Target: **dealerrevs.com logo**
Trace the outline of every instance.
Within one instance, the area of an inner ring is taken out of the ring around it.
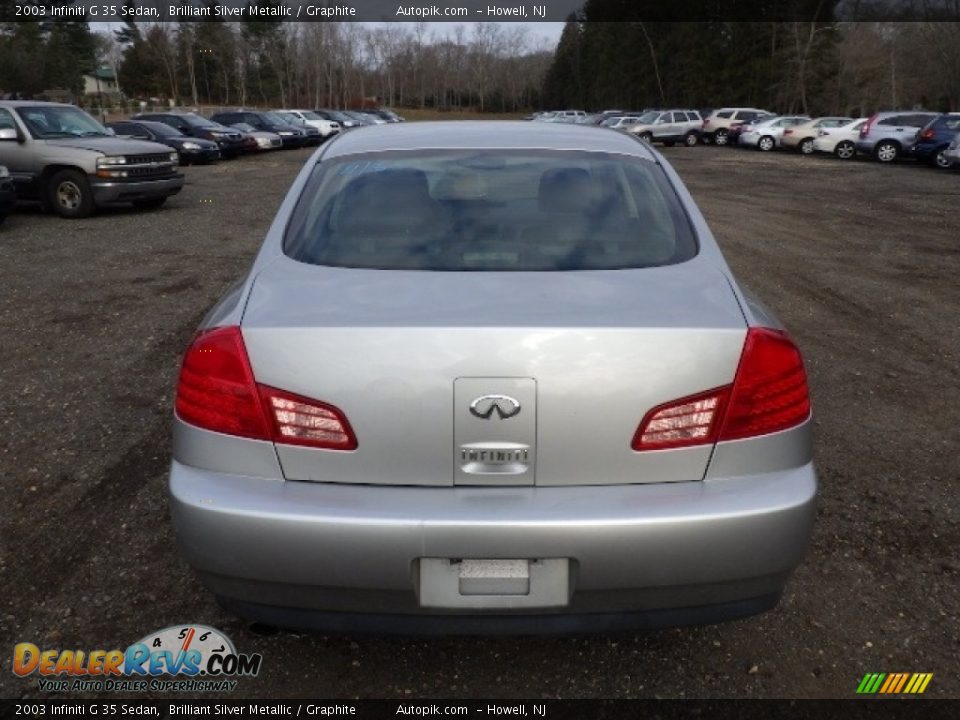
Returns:
[[[168,627],[148,635],[123,650],[42,649],[33,643],[23,642],[14,647],[13,672],[20,677],[37,677],[38,689],[45,691],[97,692],[110,691],[128,692],[165,691],[201,692],[206,691],[232,691],[237,685],[236,677],[255,676],[260,672],[262,655],[238,653],[230,639],[218,629],[202,625],[191,624]]]

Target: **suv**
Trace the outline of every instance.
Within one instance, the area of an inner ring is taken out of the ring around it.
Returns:
[[[15,188],[8,169],[4,166],[0,165],[0,224],[4,221],[7,215],[15,208],[16,200],[16,195]]]
[[[664,111],[651,111],[643,114],[636,125],[628,129],[631,133],[648,142],[658,141],[663,143],[667,146],[672,146],[677,142],[681,142],[688,146],[693,146],[697,144],[703,120],[699,113],[694,110],[666,110]]]
[[[953,113],[939,116],[918,132],[912,153],[918,160],[923,160],[938,168],[948,169],[954,161],[947,154],[950,146],[960,132],[960,114]]]
[[[737,121],[744,123],[749,122],[760,116],[769,116],[774,114],[768,111],[754,108],[722,108],[714,111],[704,120],[701,131],[701,136],[706,143],[713,142],[717,145],[726,145],[728,139],[730,126]]]
[[[566,110],[564,111],[557,111],[550,121],[560,123],[576,123],[582,118],[586,117],[586,112],[581,110]]]
[[[221,157],[226,158],[236,157],[247,150],[246,140],[242,133],[207,119],[195,113],[175,112],[165,112],[161,113],[143,113],[133,116],[132,120],[149,120],[163,123],[179,131],[182,135],[209,140],[216,143],[220,150]]]
[[[281,117],[269,112],[246,110],[236,110],[217,113],[211,116],[211,120],[226,125],[232,125],[242,123],[249,125],[260,131],[273,133],[280,136],[284,148],[300,148],[307,144],[308,139],[306,130],[295,127]]]
[[[66,104],[25,101],[0,101],[0,163],[8,167],[20,199],[36,199],[62,217],[77,218],[89,216],[97,207],[128,202],[139,208],[155,208],[161,206],[168,197],[179,192],[184,184],[184,176],[178,172],[177,153],[166,146],[155,143],[115,137],[95,119],[75,106]]]
[[[856,144],[857,151],[861,153],[871,155],[879,162],[890,163],[905,155],[909,155],[916,140],[917,134],[929,123],[937,118],[939,114],[926,111],[900,111],[875,113],[861,129],[859,139]]]

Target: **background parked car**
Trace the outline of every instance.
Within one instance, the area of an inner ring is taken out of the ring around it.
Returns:
[[[0,163],[7,167],[14,181],[19,199],[35,199],[64,218],[84,218],[102,206],[129,203],[144,209],[160,207],[169,196],[180,192],[185,177],[177,172],[178,156],[169,147],[155,143],[115,137],[93,117],[73,105],[28,101],[0,101]]]
[[[626,132],[640,121],[642,115],[636,113],[635,115],[615,116],[607,117],[599,126]]]
[[[3,223],[7,215],[13,211],[16,204],[16,193],[14,184],[9,172],[5,166],[0,165],[0,223]]]
[[[359,110],[345,110],[344,112],[357,120],[361,123],[366,126],[387,124],[386,121],[379,117]]]
[[[936,167],[946,169],[952,165],[952,161],[946,153],[960,130],[960,114],[944,114],[934,119],[918,132],[912,151],[913,156],[918,160],[925,161]]]
[[[820,117],[785,129],[780,142],[783,147],[795,149],[802,154],[812,154],[814,150],[814,142],[820,129],[838,128],[852,122],[854,118],[844,117]]]
[[[872,115],[862,128],[856,146],[858,152],[870,155],[879,162],[890,163],[910,153],[920,130],[937,118],[938,114],[925,111],[901,111],[897,112],[883,112]]]
[[[177,151],[181,165],[188,165],[192,163],[208,163],[215,162],[220,159],[220,151],[218,145],[214,142],[198,138],[189,137],[163,123],[143,120],[139,121],[130,120],[109,123],[105,126],[113,131],[118,136],[127,137],[140,140],[148,140],[165,145]]]
[[[951,167],[960,167],[960,133],[958,133],[948,148],[945,154],[946,156],[951,162]]]
[[[357,127],[362,124],[354,118],[341,111],[326,109],[317,109],[312,111],[325,119],[337,122],[340,126],[341,131],[347,130]]]
[[[277,134],[265,131],[260,131],[248,124],[244,123],[234,123],[232,127],[252,137],[256,145],[255,150],[260,151],[265,151],[281,149],[283,146],[282,138]]]
[[[244,140],[238,132],[194,113],[176,112],[167,112],[163,113],[142,113],[133,116],[132,120],[149,120],[163,123],[177,130],[183,135],[208,140],[216,143],[220,149],[221,157],[226,158],[232,158],[243,153],[246,149]]]
[[[307,135],[305,131],[295,127],[269,112],[246,110],[237,110],[217,113],[211,116],[212,121],[226,125],[233,125],[237,123],[244,123],[260,131],[272,133],[281,137],[284,148],[296,148],[303,147],[307,142]]]
[[[771,118],[777,115],[764,113],[748,121],[736,121],[730,124],[727,135],[727,147],[739,146],[739,139],[743,132],[751,130],[753,125]]]
[[[856,143],[859,139],[861,127],[867,122],[867,118],[860,118],[835,128],[821,127],[814,141],[814,149],[818,152],[831,153],[840,159],[847,160],[853,159],[856,155]]]
[[[389,123],[405,122],[405,118],[399,115],[394,111],[387,108],[381,108],[379,109],[369,111],[385,120]]]
[[[754,147],[762,151],[770,151],[779,146],[782,137],[786,129],[802,124],[811,119],[806,116],[776,116],[751,125],[750,129],[740,134],[739,145]]]
[[[730,126],[737,121],[746,122],[753,120],[762,115],[773,115],[769,111],[753,108],[722,108],[714,111],[705,118],[701,131],[701,136],[706,143],[713,142],[718,145],[726,145],[727,143]]]
[[[319,133],[321,137],[324,141],[340,132],[340,126],[338,122],[329,120],[310,110],[278,110],[274,112],[282,119],[295,126],[299,127],[303,126],[315,128]]]
[[[672,146],[679,141],[690,147],[697,144],[703,120],[697,111],[677,109],[664,111],[653,111],[643,114],[638,123],[630,128],[630,132],[649,142],[661,142],[668,146]]]

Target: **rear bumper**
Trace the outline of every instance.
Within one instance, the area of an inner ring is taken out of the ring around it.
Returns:
[[[813,523],[816,479],[812,463],[787,471],[698,482],[619,486],[456,488],[340,485],[263,479],[202,470],[173,461],[170,478],[172,514],[180,548],[211,590],[237,612],[269,622],[304,627],[357,627],[344,613],[365,613],[368,626],[401,629],[418,617],[478,618],[479,631],[490,631],[493,617],[516,630],[598,628],[621,625],[645,627],[715,621],[769,609],[805,553]],[[470,611],[421,607],[418,596],[420,558],[570,558],[569,601],[560,607]],[[376,616],[398,616],[397,626]],[[567,621],[542,619],[566,616]]]
[[[103,205],[136,201],[170,196],[179,193],[184,183],[184,175],[176,174],[165,179],[119,182],[105,182],[95,181],[91,183],[96,205]]]

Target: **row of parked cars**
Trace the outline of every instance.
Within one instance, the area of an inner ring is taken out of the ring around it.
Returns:
[[[960,113],[939,113],[924,111],[881,112],[869,117],[857,118],[832,116],[811,118],[805,115],[779,115],[759,108],[682,109],[652,109],[634,113],[612,110],[591,114],[575,110],[533,114],[528,119],[541,122],[590,124],[631,133],[649,142],[661,142],[668,146],[680,143],[691,146],[700,142],[722,146],[752,147],[767,152],[780,148],[792,149],[803,154],[828,153],[847,161],[862,153],[884,163],[890,163],[905,157],[912,157],[942,169],[960,165]]]
[[[17,201],[38,201],[46,209],[66,218],[81,218],[92,214],[98,207],[127,203],[146,210],[162,206],[170,196],[180,193],[185,179],[178,166],[196,163],[208,163],[249,153],[320,144],[337,134],[358,126],[399,122],[404,119],[391,111],[285,110],[269,111],[240,109],[219,112],[207,117],[191,112],[146,112],[124,120],[102,124],[74,105],[28,101],[0,101],[0,222],[13,210]]]

